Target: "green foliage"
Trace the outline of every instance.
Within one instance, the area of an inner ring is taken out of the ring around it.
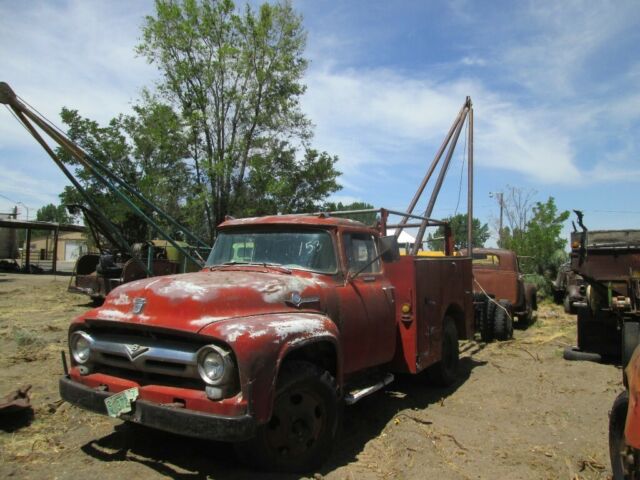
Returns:
[[[548,283],[550,278],[555,278],[559,266],[566,261],[566,255],[564,251],[566,240],[560,237],[564,222],[569,218],[569,211],[558,212],[554,197],[549,197],[546,202],[536,202],[532,210],[532,215],[525,228],[512,230],[506,229],[503,233],[503,239],[505,248],[511,249],[519,255],[521,268],[526,273],[535,274],[546,277]]]
[[[456,249],[462,249],[467,248],[467,214],[458,214],[445,219],[449,224],[452,230],[454,241],[454,245]],[[472,242],[474,247],[482,247],[490,236],[489,228],[487,224],[481,224],[479,219],[473,217],[472,226]],[[444,250],[444,227],[438,227],[433,234],[429,233],[427,237],[427,244],[431,250]]]
[[[180,113],[188,133],[189,156],[193,159],[192,190],[195,194],[189,201],[212,237],[216,225],[228,214],[239,216],[255,214],[313,210],[330,194],[340,189],[335,180],[339,174],[334,167],[337,158],[313,150],[308,144],[311,137],[310,123],[300,110],[300,98],[305,90],[302,78],[308,63],[303,56],[306,38],[300,17],[293,10],[289,2],[261,5],[256,11],[249,5],[239,12],[231,0],[190,0],[176,1],[156,0],[156,15],[147,17],[143,29],[143,37],[137,51],[158,67],[163,76],[158,92]],[[297,155],[298,146],[302,146],[304,155]]]
[[[65,224],[72,223],[72,217],[68,214],[64,205],[59,205],[49,204],[44,206],[37,210],[36,217],[37,221],[51,222]]]
[[[286,143],[282,141],[279,146],[273,149],[265,155],[257,155],[251,158],[249,172],[242,199],[237,198],[237,203],[244,216],[254,216],[278,213],[282,214],[312,212],[316,210],[328,193],[339,189],[335,175],[327,175],[327,172],[335,171],[334,166],[338,157],[332,157],[325,152],[321,152],[308,148],[301,159],[296,159],[296,150]]]
[[[356,201],[349,204],[344,204],[341,202],[336,203],[332,202],[328,202],[324,205],[323,210],[331,212],[346,211],[365,210],[374,209],[375,207],[369,203]],[[375,226],[380,217],[373,211],[372,213],[360,213],[344,215],[341,215],[341,218],[349,218],[363,223],[370,226]]]
[[[61,115],[63,121],[67,126],[67,135],[95,160],[106,167],[170,214],[180,218],[184,204],[190,198],[189,185],[189,171],[186,159],[187,152],[186,139],[181,131],[179,118],[171,108],[146,94],[142,103],[134,107],[134,115],[120,115],[112,120],[105,126],[100,126],[97,122],[81,117],[76,110],[63,109]],[[121,231],[124,237],[131,243],[148,239],[152,234],[138,217],[93,175],[80,165],[66,152],[59,148],[58,153],[65,162],[76,166],[76,177],[102,211]],[[67,187],[60,196],[64,204],[86,204],[85,200],[75,188]],[[149,216],[150,211],[138,205]]]

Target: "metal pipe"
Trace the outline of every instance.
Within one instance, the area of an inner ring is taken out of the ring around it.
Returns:
[[[447,146],[453,134],[457,124],[458,124],[467,106],[467,102],[465,102],[453,123],[442,144],[438,150],[427,172],[413,198],[411,201],[406,213],[407,215],[412,213],[423,192]],[[397,237],[403,229],[399,227],[394,234]],[[406,216],[401,223],[402,224],[406,223]]]
[[[0,103],[9,105],[14,111],[17,109],[24,113],[35,122],[55,140],[73,153],[82,164],[83,157],[87,161],[92,163],[106,175],[119,184],[149,208],[161,215],[175,227],[177,228],[193,241],[208,249],[210,246],[196,236],[189,230],[168,214],[148,200],[143,195],[84,152],[80,148],[49,125],[46,119],[41,119],[30,111],[23,103],[19,101],[16,94],[6,82],[0,82]],[[45,123],[46,127],[42,125]]]
[[[474,174],[473,170],[474,166],[473,147],[473,131],[474,127],[473,116],[474,112],[470,97],[467,97],[467,103],[469,104],[470,108],[468,115],[468,140],[467,144],[468,148],[468,171],[467,216],[467,251],[470,257],[473,258],[473,203],[474,181]]]
[[[49,125],[27,109],[23,107],[27,116],[31,119],[50,136],[68,150],[78,161],[92,172],[98,179],[127,205],[135,214],[141,218],[148,224],[154,227],[160,235],[197,266],[201,266],[201,263],[193,257],[175,241],[154,221],[148,216],[120,190],[87,161],[82,151],[80,150],[59,134]],[[147,269],[148,273],[152,273]]]
[[[467,103],[465,101],[465,105],[463,115],[457,125],[446,155],[445,159],[441,168],[433,190],[427,207],[424,214],[425,218],[431,215],[448,169],[452,157],[463,125],[468,111]],[[423,239],[426,227],[425,223],[420,228],[416,237],[416,241],[411,254],[416,255]]]
[[[131,256],[135,258],[132,248],[109,219],[100,212],[98,206],[91,197],[70,172],[37,131],[31,123],[25,116],[19,105],[10,104],[10,107],[32,135],[45,151],[52,159],[87,202],[95,211],[94,213],[98,216],[110,227],[120,243]],[[48,133],[48,128],[43,129]],[[145,265],[145,270],[149,273]],[[144,263],[140,263],[144,266]]]
[[[410,224],[403,224],[405,225],[397,224],[391,224],[387,225],[387,229],[396,228],[402,226],[405,228],[418,228],[424,224],[422,223],[412,223]],[[427,226],[440,226],[445,225],[448,223],[444,221],[441,222],[439,221],[437,222],[427,222]]]
[[[446,222],[436,219],[428,218],[423,216],[394,210],[384,209],[389,214],[410,218],[418,219],[433,222],[445,223]],[[343,211],[325,212],[331,215],[336,216],[352,214],[377,213],[381,212],[383,209],[365,209],[361,210],[351,210]],[[297,214],[291,214],[294,215],[299,215]],[[408,224],[406,227],[409,228]]]

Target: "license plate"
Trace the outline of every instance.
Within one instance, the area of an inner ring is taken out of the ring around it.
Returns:
[[[108,415],[111,417],[117,418],[122,414],[131,412],[132,408],[132,404],[137,398],[139,394],[138,388],[133,387],[108,397],[104,400]]]

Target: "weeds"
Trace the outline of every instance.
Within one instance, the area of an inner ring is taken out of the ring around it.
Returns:
[[[43,346],[45,342],[38,334],[32,331],[14,327],[12,333],[15,341],[18,347]]]

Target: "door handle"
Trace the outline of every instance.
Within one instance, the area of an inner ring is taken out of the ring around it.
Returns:
[[[386,296],[388,302],[392,305],[394,305],[395,301],[395,287],[391,286],[387,286],[382,289],[384,292]]]

